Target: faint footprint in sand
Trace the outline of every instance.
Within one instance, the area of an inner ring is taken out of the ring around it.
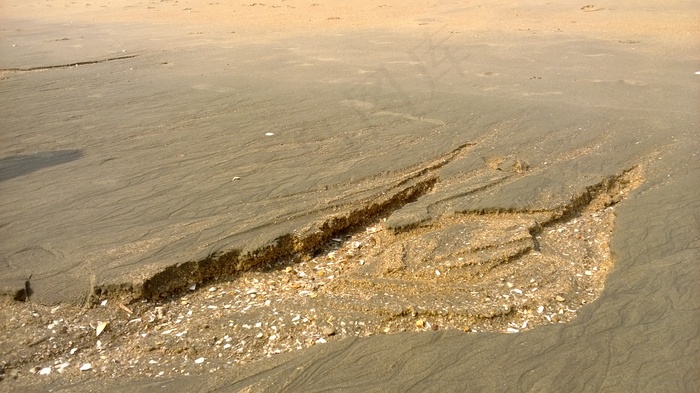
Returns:
[[[580,10],[586,12],[591,12],[603,10],[605,8],[594,6],[596,5],[590,5],[590,4],[582,7]]]

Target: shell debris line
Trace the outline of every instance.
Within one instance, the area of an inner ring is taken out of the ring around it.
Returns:
[[[2,378],[17,380],[30,376],[40,384],[57,377],[66,380],[85,378],[86,373],[95,373],[105,378],[116,376],[170,376],[219,370],[351,336],[366,336],[399,332],[456,329],[471,333],[486,332],[518,333],[544,325],[571,321],[580,308],[598,298],[613,262],[608,245],[615,218],[615,205],[641,181],[638,173],[630,170],[580,204],[580,198],[556,212],[465,213],[442,217],[413,228],[398,231],[388,228],[384,217],[357,231],[334,235],[323,250],[314,255],[277,261],[243,272],[234,277],[191,286],[179,294],[157,300],[136,300],[127,305],[111,299],[89,309],[66,305],[51,307],[13,303],[3,304],[4,328],[24,338],[25,343],[2,355]]]

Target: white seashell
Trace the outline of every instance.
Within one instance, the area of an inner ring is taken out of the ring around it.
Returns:
[[[98,336],[103,332],[106,327],[108,323],[106,322],[98,321],[98,324],[96,328],[96,336]]]

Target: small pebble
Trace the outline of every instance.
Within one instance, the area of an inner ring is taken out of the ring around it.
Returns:
[[[334,327],[328,326],[323,329],[322,332],[325,336],[332,336],[336,334],[336,331]]]

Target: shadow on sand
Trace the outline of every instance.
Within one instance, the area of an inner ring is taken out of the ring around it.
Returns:
[[[2,158],[0,158],[0,182],[12,179],[13,178],[23,176],[44,168],[62,164],[76,160],[83,156],[82,150],[58,150],[56,151],[49,151],[26,155],[18,155]]]

